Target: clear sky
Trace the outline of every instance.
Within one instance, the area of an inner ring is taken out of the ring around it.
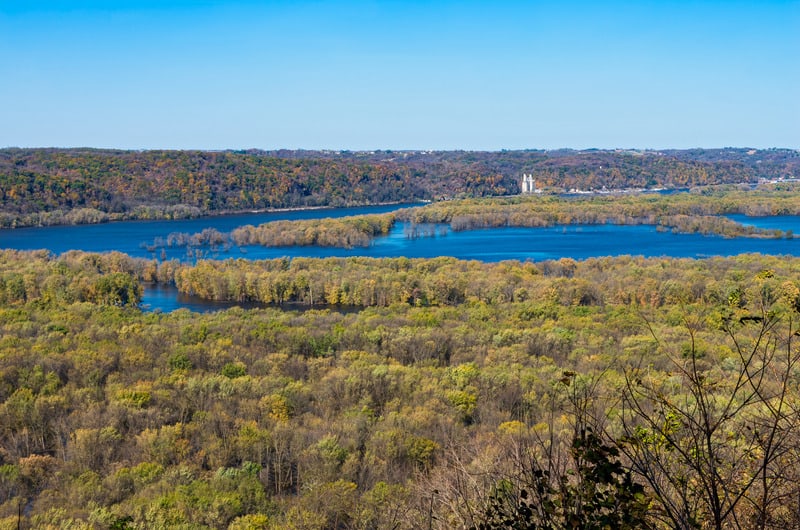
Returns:
[[[174,148],[178,149],[281,148],[334,149],[467,149],[579,148],[800,147],[800,0],[790,1],[478,1],[311,1],[119,0],[0,0],[0,147],[88,146],[133,149]]]

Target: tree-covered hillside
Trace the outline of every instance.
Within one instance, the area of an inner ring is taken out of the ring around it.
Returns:
[[[400,152],[238,151],[213,152],[193,151],[122,151],[87,149],[2,149],[0,153],[0,226],[94,222],[126,218],[167,218],[205,215],[224,211],[313,206],[337,206],[467,196],[518,194],[521,173],[533,173],[539,187],[551,190],[619,188],[682,187],[727,183],[754,183],[760,179],[800,178],[800,154],[791,150],[601,151],[567,151],[433,152],[404,151]]]

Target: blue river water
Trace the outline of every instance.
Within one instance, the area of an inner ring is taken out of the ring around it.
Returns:
[[[572,225],[543,228],[503,228],[456,232],[439,226],[431,237],[407,237],[406,228],[399,222],[388,236],[377,238],[369,247],[346,249],[323,247],[232,247],[228,249],[202,249],[189,256],[185,248],[169,248],[165,258],[193,259],[198,256],[215,259],[239,258],[260,259],[287,257],[369,256],[374,257],[428,257],[447,256],[491,262],[507,260],[542,260],[566,257],[577,259],[628,254],[649,257],[660,256],[697,258],[752,253],[800,256],[800,239],[780,238],[727,238],[694,234],[678,234],[648,225],[630,226],[610,225]],[[65,226],[0,230],[0,248],[31,249],[47,249],[56,254],[72,249],[99,252],[116,250],[138,257],[162,257],[161,250],[148,250],[147,245],[174,232],[194,234],[210,227],[225,232],[246,224],[256,225],[274,220],[335,217],[392,211],[404,206],[386,205],[369,207],[293,211],[236,215],[177,221],[137,221],[77,226]],[[176,291],[163,287],[157,289],[150,287],[145,292],[144,305],[168,311],[182,306],[195,310],[213,310],[227,306],[189,297],[180,297]],[[731,216],[735,221],[764,228],[775,228],[800,234],[800,216],[751,217]]]
[[[363,207],[282,211],[229,215],[183,220],[126,221],[90,225],[37,227],[14,229],[0,229],[0,248],[10,248],[23,250],[46,249],[56,254],[60,254],[69,250],[80,250],[95,252],[119,251],[137,257],[155,257],[145,247],[159,237],[165,238],[172,232],[193,234],[198,233],[207,228],[213,228],[223,232],[229,232],[242,225],[257,225],[278,220],[311,219],[391,212],[403,207],[395,204]]]

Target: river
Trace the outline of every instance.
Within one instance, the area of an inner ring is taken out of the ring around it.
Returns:
[[[800,255],[800,239],[727,238],[694,234],[678,234],[651,226],[573,225],[544,228],[505,228],[455,232],[439,227],[431,237],[407,238],[404,225],[399,222],[388,236],[377,238],[370,247],[349,249],[322,247],[234,247],[227,250],[204,251],[206,257],[217,259],[235,258],[260,259],[283,257],[369,256],[374,257],[427,257],[446,256],[492,262],[507,260],[540,260],[568,257],[576,259],[629,254],[646,256],[693,257],[727,256],[753,252],[778,255]],[[32,228],[0,231],[0,248],[31,249],[47,249],[56,254],[72,249],[99,252],[116,250],[138,257],[155,257],[155,252],[147,250],[145,244],[173,232],[197,233],[208,227],[226,232],[245,224],[256,224],[282,219],[302,219],[346,216],[393,211],[403,206],[385,205],[370,207],[310,210],[237,215],[178,221],[134,221],[93,225]],[[145,289],[144,307],[168,311],[181,307],[197,311],[217,310],[229,305],[179,295],[173,288]],[[776,228],[800,233],[800,216],[780,216],[757,218],[731,215],[737,221],[765,228]],[[169,249],[168,257],[187,258],[185,249]]]

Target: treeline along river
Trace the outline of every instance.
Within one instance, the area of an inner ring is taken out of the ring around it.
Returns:
[[[185,247],[152,250],[150,243],[171,233],[197,233],[207,228],[228,232],[241,225],[255,225],[278,220],[314,219],[390,212],[402,207],[396,204],[369,207],[305,210],[246,214],[174,221],[135,221],[90,225],[42,227],[0,231],[0,248],[24,249],[46,249],[56,254],[71,250],[95,252],[120,251],[135,257],[193,259],[200,257],[215,259],[241,258],[264,259],[283,257],[317,257],[350,256],[427,258],[442,256],[452,256],[461,259],[495,262],[506,260],[537,261],[567,257],[578,259],[603,256],[629,255],[681,257],[727,256],[750,252],[777,255],[800,255],[800,240],[785,238],[728,238],[695,234],[678,234],[648,225],[572,225],[543,228],[501,228],[457,232],[441,227],[431,230],[428,237],[409,237],[407,227],[398,222],[387,236],[376,238],[371,246],[349,249],[312,246],[282,247],[249,246],[245,247],[212,248],[196,249],[189,256]],[[176,290],[162,286],[146,289],[143,303],[145,307],[167,311],[181,307],[199,311],[219,309],[223,304],[179,295]],[[773,228],[800,233],[800,216],[751,217],[731,216],[736,221],[765,228]]]

